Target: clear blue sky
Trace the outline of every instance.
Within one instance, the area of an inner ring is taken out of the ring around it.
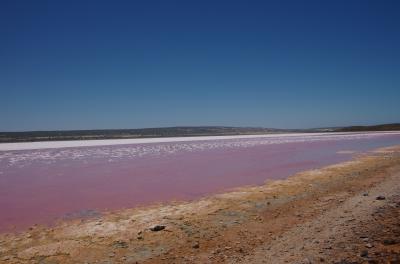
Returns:
[[[2,0],[0,4],[0,131],[152,127],[192,125],[261,126],[268,127],[295,128],[400,122],[400,1],[337,0],[327,1],[245,1],[186,1],[94,1],[39,1]]]

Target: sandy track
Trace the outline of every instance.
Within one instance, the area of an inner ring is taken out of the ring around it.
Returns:
[[[400,187],[400,165],[382,182],[362,193],[356,193],[332,208],[327,210],[311,220],[296,225],[279,236],[271,243],[265,243],[254,249],[254,253],[244,259],[241,263],[278,263],[293,262],[304,263],[332,262],[352,262],[381,261],[400,260],[395,254],[385,254],[384,240],[394,240],[399,239],[400,231],[399,225]],[[329,203],[331,199],[335,199],[339,197],[328,196],[318,200]],[[376,199],[380,196],[384,196],[386,201]],[[322,212],[326,205],[321,204]],[[388,246],[386,250],[392,250]]]
[[[286,180],[270,182],[263,186],[243,188],[236,191],[205,198],[197,201],[126,210],[103,215],[102,218],[62,223],[54,228],[33,227],[30,231],[15,235],[1,235],[0,240],[0,263],[7,263],[323,263],[399,263],[400,253],[400,147],[381,150],[373,155],[360,157],[353,161],[318,170],[301,173]],[[157,232],[148,229],[156,224],[165,225],[165,229]],[[377,200],[377,196],[385,196],[384,200]]]

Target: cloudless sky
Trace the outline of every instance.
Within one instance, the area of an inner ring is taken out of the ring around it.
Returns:
[[[359,0],[305,1],[292,0],[258,1],[218,1],[172,0],[115,1],[1,0],[0,5],[0,131],[154,127],[191,125],[258,126],[284,128],[300,128],[400,122],[400,1]]]

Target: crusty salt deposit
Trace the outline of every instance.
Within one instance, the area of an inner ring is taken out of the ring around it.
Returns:
[[[124,139],[87,140],[65,141],[26,142],[18,143],[0,143],[0,151],[23,150],[39,149],[60,148],[81,147],[100,146],[123,145],[157,143],[180,142],[204,141],[215,140],[244,139],[263,139],[265,138],[280,141],[290,138],[302,138],[312,140],[321,137],[329,137],[333,138],[338,137],[343,138],[351,136],[352,137],[371,137],[388,134],[400,134],[400,132],[376,132],[362,133],[350,132],[348,133],[298,133],[278,134],[256,135],[221,136],[209,136],[187,137],[152,138]]]

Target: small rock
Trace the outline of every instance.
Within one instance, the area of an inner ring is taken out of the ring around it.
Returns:
[[[368,251],[367,250],[363,250],[360,254],[360,256],[366,258],[364,257],[368,257]]]
[[[119,241],[115,241],[113,245],[115,248],[128,248],[128,246],[127,242],[118,240]]]
[[[363,193],[363,196],[368,196],[370,194],[366,193]]]
[[[383,242],[384,245],[393,245],[399,243],[395,240],[391,239],[385,239]]]
[[[115,256],[115,253],[109,253],[108,255],[110,258]]]
[[[373,245],[369,243],[365,245],[365,247],[370,248],[374,247],[373,246]]]
[[[166,226],[164,225],[156,225],[152,227],[149,229],[152,231],[159,231],[164,230]]]
[[[385,196],[379,195],[381,196],[377,196],[376,199],[377,200],[384,200],[387,198]]]
[[[198,249],[200,247],[199,242],[195,242],[194,244],[193,242],[192,248]]]

